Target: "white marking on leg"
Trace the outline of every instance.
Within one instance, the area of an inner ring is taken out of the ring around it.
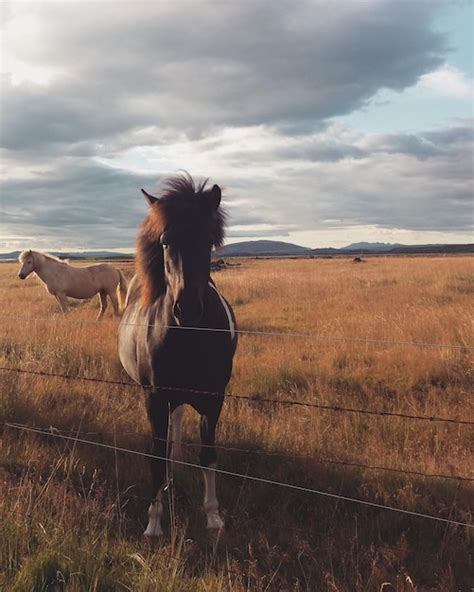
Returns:
[[[224,527],[224,522],[219,514],[218,507],[218,501],[216,496],[215,471],[211,470],[206,467],[203,467],[204,485],[205,489],[204,496],[204,507],[207,519],[207,529],[220,529]],[[210,466],[211,468],[215,468],[215,464]]]
[[[146,529],[143,534],[148,537],[160,537],[163,533],[161,525],[161,520],[163,513],[163,506],[161,496],[161,492],[159,492],[155,500],[151,502],[148,511],[149,522]]]
[[[182,447],[181,443],[182,427],[182,421],[185,409],[183,404],[174,410],[171,417],[172,435],[172,441],[171,454],[170,456],[172,460],[182,460]]]
[[[100,306],[100,310],[96,320],[100,320],[104,314],[106,310],[107,306],[107,303],[106,294],[101,291],[100,293],[99,291]]]
[[[226,313],[228,319],[230,332],[231,336],[231,339],[234,339],[235,335],[235,326],[230,312],[229,307],[224,299],[219,292],[216,287],[212,282],[208,282],[209,286],[214,289],[218,296],[223,306]]]

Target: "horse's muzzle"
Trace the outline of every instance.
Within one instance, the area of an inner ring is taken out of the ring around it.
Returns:
[[[18,274],[19,279],[23,280],[26,279],[26,275],[25,275],[21,273]]]

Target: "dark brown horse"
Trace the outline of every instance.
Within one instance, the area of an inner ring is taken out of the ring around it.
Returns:
[[[222,244],[224,233],[224,215],[220,208],[221,191],[217,184],[208,190],[205,182],[196,188],[192,179],[187,175],[170,179],[159,199],[143,191],[150,205],[149,212],[140,229],[137,244],[137,273],[130,283],[125,310],[119,330],[119,351],[122,364],[132,379],[146,387],[147,410],[153,437],[152,453],[156,456],[168,458],[170,447],[167,442],[170,416],[173,429],[173,441],[179,438],[183,404],[189,404],[201,415],[200,426],[201,442],[200,461],[203,468],[205,488],[204,503],[208,528],[219,528],[223,526],[215,490],[215,472],[209,469],[216,464],[215,431],[223,403],[225,388],[231,376],[233,357],[237,345],[234,315],[229,305],[220,294],[210,278],[211,249]],[[149,522],[144,535],[157,536],[162,535],[161,520],[163,509],[161,493],[166,477],[166,461],[152,458],[152,498],[148,513]],[[218,394],[193,394],[192,390],[213,392]],[[221,331],[198,330],[201,328]]]

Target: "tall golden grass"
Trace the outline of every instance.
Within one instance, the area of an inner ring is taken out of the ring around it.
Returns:
[[[228,398],[219,427],[218,444],[272,455],[220,451],[218,466],[222,468],[472,524],[471,483],[324,463],[326,459],[473,478],[470,426],[332,412],[260,402],[260,397],[288,399],[412,414],[472,419],[472,369],[467,344],[473,345],[471,326],[474,285],[474,259],[467,257],[373,258],[358,266],[347,259],[319,260],[244,260],[214,275],[218,286],[234,307],[240,330],[312,334],[321,338],[241,335],[230,391],[253,397],[251,404]],[[218,545],[205,534],[200,476],[195,469],[177,468],[168,496],[167,537],[158,544],[150,544],[140,536],[145,526],[149,476],[145,458],[3,428],[1,460],[1,506],[2,590],[279,590],[386,591],[470,590],[472,530],[226,476],[218,477],[219,499],[226,516],[227,530]],[[109,379],[126,379],[117,357],[116,321],[108,315],[101,324],[80,322],[93,320],[98,302],[78,302],[65,317],[37,279],[18,281],[16,264],[1,264],[0,318],[1,328],[0,365]],[[141,392],[136,389],[1,372],[0,420],[76,432],[95,432],[86,438],[146,452],[148,427]],[[191,411],[185,417],[185,440],[197,440],[197,419]],[[462,347],[423,347],[412,343],[457,345]],[[132,263],[120,264],[128,277],[134,272]],[[376,340],[396,343],[359,343],[350,339]],[[196,448],[188,449],[187,459],[196,462]]]

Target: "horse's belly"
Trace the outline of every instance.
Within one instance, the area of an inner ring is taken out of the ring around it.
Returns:
[[[67,290],[67,296],[78,299],[83,299],[92,298],[100,290],[94,286],[78,286],[76,287],[72,287]]]

